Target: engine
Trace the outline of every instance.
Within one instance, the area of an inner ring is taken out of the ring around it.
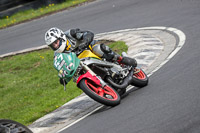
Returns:
[[[120,83],[129,73],[129,72],[128,68],[122,68],[122,66],[120,70],[119,67],[112,66],[114,67],[110,68],[109,72],[111,77],[112,77],[113,81],[117,82],[115,83]]]
[[[90,66],[91,69],[99,76],[103,79],[107,76],[110,76],[114,82],[118,83],[122,82],[123,79],[129,74],[130,68],[128,67],[121,67],[120,65],[113,63],[105,61],[92,59],[93,58],[88,58],[84,60],[82,60],[86,65]]]

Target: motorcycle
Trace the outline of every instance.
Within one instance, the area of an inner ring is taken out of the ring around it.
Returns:
[[[122,65],[115,63],[109,62],[101,58],[96,55],[90,50],[86,49],[79,54],[78,58],[74,52],[66,53],[57,53],[54,59],[54,65],[55,69],[59,72],[58,76],[63,79],[64,87],[65,89],[65,83],[69,82],[73,78],[79,88],[83,90],[83,92],[96,101],[102,104],[109,106],[115,106],[119,104],[121,99],[120,96],[124,94],[128,85],[132,85],[138,87],[145,87],[148,83],[148,77],[142,69],[137,67],[133,68],[132,66]]]

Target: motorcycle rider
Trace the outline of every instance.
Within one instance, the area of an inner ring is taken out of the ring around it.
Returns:
[[[77,55],[78,56],[84,49],[88,49],[89,48],[89,46],[93,53],[102,58],[106,59],[107,61],[114,62],[119,62],[117,63],[122,64],[129,65],[135,67],[137,66],[137,64],[136,60],[128,57],[123,57],[116,53],[112,51],[109,47],[104,44],[96,44],[97,41],[96,40],[92,40],[94,39],[94,35],[92,32],[88,31],[83,31],[77,28],[78,29],[70,29],[64,32],[61,30],[55,27],[51,28],[45,33],[45,41],[48,46],[52,48],[55,52],[56,53],[54,54],[59,53],[75,52]]]

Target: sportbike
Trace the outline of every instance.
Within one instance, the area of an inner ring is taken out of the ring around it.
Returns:
[[[109,62],[97,56],[89,50],[84,50],[77,57],[75,53],[72,52],[68,53],[58,53],[54,58],[54,66],[59,73],[58,76],[64,80],[64,86],[68,82],[73,78],[77,85],[83,92],[96,101],[105,105],[110,106],[115,106],[119,104],[121,99],[120,96],[125,93],[128,85],[132,85],[138,87],[145,87],[148,83],[148,77],[142,69],[138,67],[132,68],[134,67],[121,64]]]

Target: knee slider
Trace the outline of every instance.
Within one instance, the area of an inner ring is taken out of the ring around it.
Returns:
[[[103,57],[104,53],[101,49],[101,48],[100,44],[97,44],[92,47],[92,52],[98,56],[99,57]]]
[[[111,49],[107,46],[104,44],[100,44],[100,46],[101,50],[105,53],[110,53],[111,51]]]

